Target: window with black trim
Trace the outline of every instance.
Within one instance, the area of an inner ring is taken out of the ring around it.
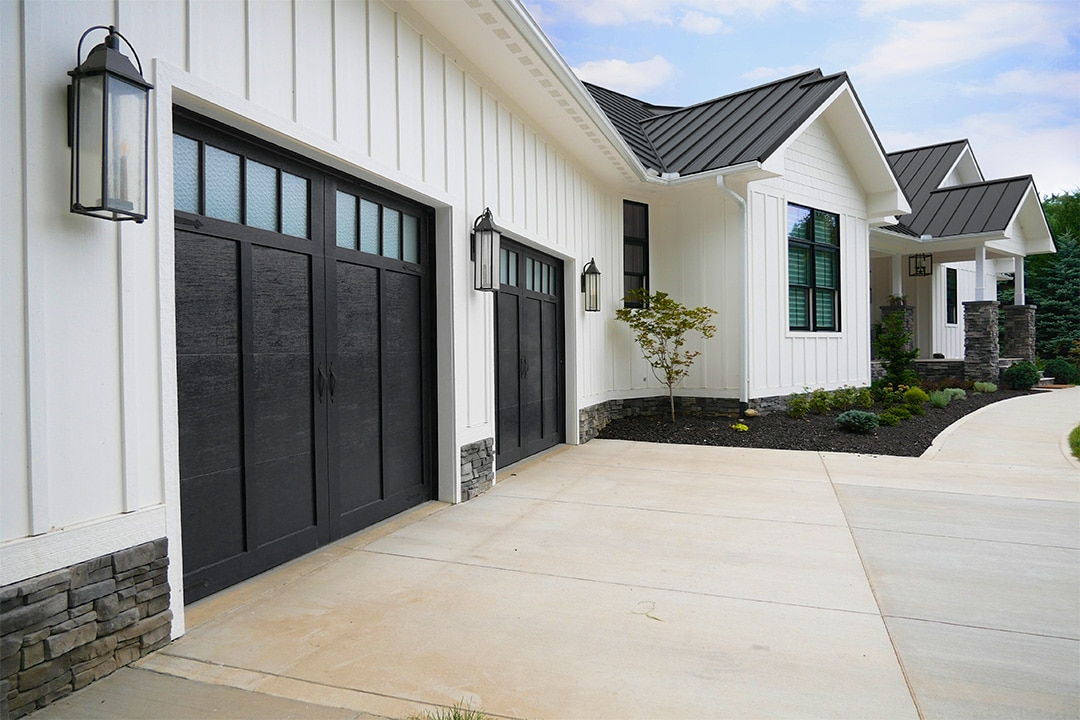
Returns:
[[[789,328],[798,331],[839,331],[840,294],[839,289],[840,254],[839,215],[793,204],[788,207]]]
[[[946,320],[947,324],[957,324],[958,320],[958,303],[957,280],[957,270],[954,268],[946,268]]]
[[[640,203],[624,200],[624,307],[631,308],[643,307],[640,302],[625,299],[631,291],[640,288],[648,290],[648,247],[649,237],[648,206]]]

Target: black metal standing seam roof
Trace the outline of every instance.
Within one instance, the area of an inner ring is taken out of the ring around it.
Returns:
[[[1029,187],[1033,187],[1033,178],[1029,175],[932,190],[912,214],[901,225],[884,228],[892,231],[919,237],[926,235],[936,238],[952,236],[1004,231],[1015,214]]]
[[[937,190],[968,144],[967,139],[891,153],[886,156],[891,167],[912,208],[912,212],[897,219],[901,225],[909,226],[928,200],[931,192]]]
[[[674,172],[685,175],[766,159],[839,87],[848,80],[845,73],[825,77],[818,69],[797,75],[685,108],[662,108],[586,83],[587,88],[645,166],[657,168],[660,172]]]

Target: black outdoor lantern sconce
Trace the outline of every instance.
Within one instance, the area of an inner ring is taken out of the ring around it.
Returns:
[[[499,289],[498,271],[499,265],[499,245],[500,233],[493,223],[491,212],[489,208],[485,208],[484,212],[475,220],[472,231],[472,243],[471,252],[474,265],[474,288],[479,291],[493,292]]]
[[[928,276],[932,275],[932,254],[913,254],[909,256],[909,276]]]
[[[581,277],[582,292],[584,293],[584,309],[588,312],[598,312],[600,309],[600,280],[601,274],[594,261],[594,259],[590,259],[583,269]]]
[[[68,73],[73,79],[69,89],[69,144],[72,150],[71,179],[71,212],[115,221],[132,220],[140,224],[147,218],[148,96],[153,86],[143,78],[141,62],[129,41],[112,26],[93,26],[83,33],[77,48],[77,67]],[[94,30],[106,30],[108,34],[104,42],[94,47],[81,65],[83,40]],[[119,49],[119,39],[124,40],[138,64],[138,70]]]

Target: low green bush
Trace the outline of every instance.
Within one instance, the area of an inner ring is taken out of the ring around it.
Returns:
[[[879,425],[884,426],[893,427],[899,425],[902,420],[890,410],[887,410],[879,415],[878,418]]]
[[[851,409],[855,406],[858,399],[859,389],[849,386],[844,386],[832,392],[831,399],[831,405],[833,410],[842,411],[846,411]]]
[[[904,406],[912,416],[924,416],[926,412],[925,408],[921,405],[908,404]]]
[[[864,409],[872,408],[875,403],[875,399],[874,394],[870,387],[864,387],[858,389],[856,404],[860,407]]]
[[[943,390],[937,390],[929,393],[929,401],[932,406],[936,408],[943,409],[951,402],[952,398],[951,394]]]
[[[902,405],[904,404],[897,404],[885,411],[891,413],[901,421],[909,419],[912,415],[912,406]]]
[[[878,416],[874,413],[861,410],[849,410],[840,414],[836,419],[837,424],[843,429],[852,432],[863,434],[871,434],[878,425]]]
[[[1080,459],[1080,425],[1078,425],[1070,432],[1069,439],[1070,448],[1073,455],[1078,459]]]
[[[1053,377],[1055,383],[1060,384],[1080,385],[1080,368],[1066,358],[1058,357],[1050,360],[1046,363],[1044,374],[1049,377]]]
[[[918,387],[912,387],[903,392],[903,401],[905,405],[912,406],[920,406],[929,401],[929,396],[925,391]]]
[[[975,382],[973,385],[973,391],[981,393],[992,393],[997,391],[998,387],[994,383],[988,382]]]
[[[809,394],[808,401],[809,407],[811,411],[817,414],[824,414],[829,412],[832,408],[832,398],[830,393],[823,389],[816,389]]]
[[[1038,382],[1039,378],[1039,371],[1033,363],[1027,362],[1014,363],[1001,374],[1001,378],[1007,387],[1018,390],[1028,390]]]
[[[805,394],[794,393],[789,396],[787,403],[787,414],[791,417],[797,419],[804,418],[808,413],[810,409],[809,402]]]
[[[967,392],[962,388],[953,387],[942,390],[949,396],[950,400],[963,400],[967,399]]]

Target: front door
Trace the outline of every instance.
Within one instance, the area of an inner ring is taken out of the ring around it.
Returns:
[[[501,243],[500,289],[496,296],[496,426],[496,467],[500,468],[565,441],[564,397],[564,355],[562,307],[562,264],[557,259],[503,239]]]

